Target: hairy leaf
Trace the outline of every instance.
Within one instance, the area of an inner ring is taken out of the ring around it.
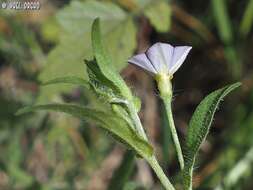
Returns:
[[[89,78],[89,84],[90,86],[93,91],[102,102],[111,104],[116,103],[123,103],[127,101],[126,99],[121,96],[113,84],[113,83],[104,76],[97,64],[96,61],[85,61],[85,62],[87,65],[87,71]]]
[[[89,78],[89,79],[90,84],[94,87],[96,86],[96,83],[101,83],[98,85],[102,85],[105,86],[115,93],[119,94],[119,91],[117,91],[117,88],[115,88],[114,84],[109,80],[105,77],[98,65],[96,61],[95,60],[91,61],[89,61],[85,60],[85,64],[87,65],[87,71]]]
[[[200,147],[201,143],[205,140],[208,133],[215,113],[220,103],[226,95],[242,84],[240,83],[234,83],[223,88],[215,91],[210,94],[202,100],[198,107],[196,109],[190,121],[189,127],[188,129],[186,141],[185,160],[185,167],[183,172],[184,178],[184,183],[185,189],[189,189],[188,190],[192,189],[192,176],[193,168],[196,156]]]
[[[119,91],[121,95],[131,100],[132,99],[132,95],[130,90],[119,74],[115,71],[112,65],[112,63],[107,53],[106,53],[102,43],[100,28],[99,19],[96,19],[93,24],[92,27],[92,42],[93,52],[100,69],[104,76],[114,84],[115,88]]]
[[[144,157],[150,157],[153,153],[153,149],[151,145],[145,140],[136,133],[125,121],[118,117],[114,114],[110,112],[106,112],[90,108],[80,106],[72,104],[48,104],[44,105],[39,105],[28,107],[21,109],[17,112],[18,115],[29,112],[39,110],[50,110],[54,111],[67,113],[79,118],[89,120],[94,122],[114,136],[119,140],[127,145],[137,152],[140,155]]]

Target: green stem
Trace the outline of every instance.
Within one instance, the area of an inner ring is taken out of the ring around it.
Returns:
[[[163,101],[165,107],[171,133],[175,147],[181,170],[183,170],[184,166],[184,160],[183,156],[182,151],[175,126],[171,108],[172,96],[172,92],[171,81],[170,76],[163,74],[165,75],[158,75],[156,78],[161,97]]]
[[[158,177],[165,188],[167,190],[175,190],[175,189],[168,178],[167,177],[164,173],[161,167],[155,157],[156,156],[152,156],[148,158],[145,158],[150,165],[152,169],[153,169],[157,176]],[[148,140],[146,134],[142,125],[140,119],[136,110],[132,104],[130,104],[128,105],[129,113],[133,121],[137,131],[145,140]]]
[[[137,131],[139,135],[140,135],[146,140],[148,140],[146,134],[142,125],[139,117],[137,112],[132,104],[130,104],[128,105],[129,113],[135,125]]]
[[[169,123],[169,125],[171,132],[172,136],[175,146],[177,154],[178,157],[181,170],[183,170],[184,166],[184,160],[180,144],[177,134],[177,132],[174,124],[173,115],[172,117],[171,103],[168,103],[172,101],[170,100],[163,99],[163,100],[166,110]]]
[[[150,157],[152,158],[147,159],[148,162],[154,171],[161,182],[165,188],[167,190],[175,190],[175,189],[163,171],[159,164],[154,156]]]
[[[186,164],[184,168],[183,175],[183,181],[184,189],[187,190],[192,190],[192,186],[193,174],[193,163],[195,162],[195,158],[193,158],[192,162],[186,163]],[[191,165],[188,164],[191,163]]]

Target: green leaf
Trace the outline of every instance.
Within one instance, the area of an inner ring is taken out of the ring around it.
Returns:
[[[48,55],[47,62],[39,76],[39,81],[46,81],[58,77],[64,77],[73,75],[84,78],[88,77],[84,74],[83,63],[83,59],[92,59],[92,52],[90,36],[92,23],[97,16],[101,19],[102,31],[103,38],[105,39],[105,44],[113,58],[112,63],[118,71],[127,65],[126,59],[131,56],[136,46],[136,28],[131,17],[123,10],[115,4],[108,2],[101,2],[90,0],[82,2],[78,1],[73,1],[58,12],[56,18],[60,26],[60,41]],[[36,103],[42,103],[46,102],[58,93],[69,91],[71,88],[65,85],[59,85],[55,86],[43,86],[40,90],[40,95]],[[120,48],[120,53],[117,52]]]
[[[89,77],[89,83],[91,88],[97,96],[99,100],[102,100],[102,102],[111,104],[116,103],[115,100],[121,100],[119,101],[123,102],[127,101],[115,90],[115,87],[112,82],[105,77],[102,73],[96,62],[97,61],[85,61],[85,62],[87,66],[87,70]]]
[[[5,164],[8,174],[12,180],[12,183],[17,185],[21,188],[26,189],[34,182],[34,180],[33,176],[23,169],[22,164],[24,161],[24,157],[23,152],[21,147],[21,143],[24,131],[25,130],[21,127],[23,126],[18,126],[15,131],[12,131],[12,136],[13,138],[8,145],[6,151],[5,149],[5,153],[6,163]]]
[[[225,50],[224,50],[227,61],[230,65],[230,69],[233,75],[233,77],[238,78],[240,77],[242,71],[241,60],[239,56],[238,52],[234,43],[234,38],[232,24],[231,18],[229,17],[227,5],[228,2],[225,0],[212,0],[211,3],[212,7],[213,15],[215,19],[219,35],[222,41],[225,45]]]
[[[217,25],[218,30],[220,35],[221,40],[226,44],[230,44],[233,40],[232,26],[231,21],[228,14],[227,7],[227,1],[223,0],[212,0],[211,3],[213,11],[213,14],[215,18]]]
[[[168,32],[166,31],[170,30],[171,22],[171,8],[169,4],[163,0],[161,0],[154,3],[153,2],[153,6],[148,6],[148,7],[144,12],[145,16],[149,19],[150,22],[155,28],[158,32]]]
[[[112,179],[111,179],[107,189],[110,190],[116,190],[123,189],[124,186],[128,180],[133,171],[134,167],[134,163],[135,153],[132,151],[127,151],[124,155],[123,160],[122,160],[120,165],[114,173]]]
[[[251,147],[246,153],[245,155],[241,156],[240,160],[238,160],[234,166],[230,170],[223,178],[221,182],[215,189],[215,190],[219,190],[232,189],[237,185],[242,178],[246,177],[251,170],[252,172],[253,166],[253,147]]]
[[[42,83],[42,85],[49,85],[63,83],[70,84],[79,85],[87,88],[89,85],[87,81],[79,77],[72,76],[69,76],[65,77],[60,77],[47,81]]]
[[[132,95],[130,90],[127,86],[123,79],[121,77],[114,69],[112,65],[112,62],[108,56],[108,55],[105,50],[102,43],[100,28],[99,19],[96,19],[93,24],[92,27],[92,42],[93,52],[100,70],[107,79],[113,83],[115,89],[116,88],[119,92],[120,94],[130,100],[132,100]]]
[[[85,62],[87,66],[87,70],[89,77],[89,81],[91,88],[97,96],[100,101],[102,100],[103,103],[108,103],[112,106],[111,107],[115,114],[116,114],[124,120],[135,130],[134,124],[130,118],[129,113],[129,105],[132,104],[135,106],[135,110],[139,112],[141,103],[140,101],[137,97],[133,97],[133,102],[128,101],[126,98],[121,96],[120,92],[118,92],[113,83],[105,77],[96,62],[96,61],[92,60],[94,61],[85,61]]]
[[[85,60],[85,64],[87,65],[87,72],[89,77],[89,81],[92,86],[95,87],[96,85],[96,83],[100,83],[100,85],[107,86],[105,87],[112,89],[110,90],[115,92],[113,93],[119,93],[112,82],[105,77],[99,67],[96,61],[95,60],[89,61]]]
[[[247,3],[246,9],[243,16],[240,26],[240,32],[243,37],[246,37],[247,35],[250,31],[252,27],[253,21],[253,0],[249,0],[248,5]]]
[[[185,162],[185,167],[183,172],[185,189],[191,190],[192,188],[192,178],[193,168],[196,156],[200,147],[201,143],[204,142],[208,133],[215,113],[220,103],[226,95],[241,85],[241,83],[234,83],[223,88],[215,91],[210,94],[206,97],[204,98],[196,109],[190,121],[189,127],[188,129],[186,141]]]
[[[20,109],[17,113],[17,115],[33,111],[40,110],[50,110],[54,111],[67,113],[73,116],[95,122],[99,126],[107,131],[119,140],[137,152],[140,156],[147,158],[153,155],[153,149],[151,145],[145,140],[136,133],[125,121],[118,117],[110,111],[106,111],[106,112],[94,109],[71,104],[47,104],[45,105],[37,105]]]
[[[133,102],[133,103],[137,113],[141,110],[141,101],[139,97],[135,96],[134,95]]]
[[[133,121],[132,121],[130,116],[129,115],[127,108],[123,105],[124,106],[117,104],[113,104],[112,107],[113,112],[116,114],[128,123],[130,127],[131,126],[135,131],[135,126]]]

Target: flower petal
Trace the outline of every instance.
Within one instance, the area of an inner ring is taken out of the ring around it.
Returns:
[[[145,53],[141,53],[143,54],[139,54],[134,56],[128,60],[129,63],[134,64],[154,74],[158,73],[157,72],[151,63],[148,59]]]
[[[148,49],[146,53],[147,57],[154,66],[157,72],[159,73],[164,72],[168,73],[172,59],[173,51],[174,47],[169,44],[159,42],[155,44]]]
[[[169,68],[169,74],[173,75],[179,68],[183,63],[187,56],[189,52],[192,48],[191,46],[177,46],[179,47],[175,47],[174,50],[172,59],[172,63]]]

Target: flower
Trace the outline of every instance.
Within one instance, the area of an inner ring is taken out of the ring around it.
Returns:
[[[171,78],[176,71],[177,71],[184,61],[192,47],[188,46],[178,46],[174,47],[169,44],[165,43],[160,43],[160,42],[153,45],[144,53],[139,54],[134,56],[127,61],[130,63],[136,65],[151,73],[155,75],[164,74],[168,74]]]

